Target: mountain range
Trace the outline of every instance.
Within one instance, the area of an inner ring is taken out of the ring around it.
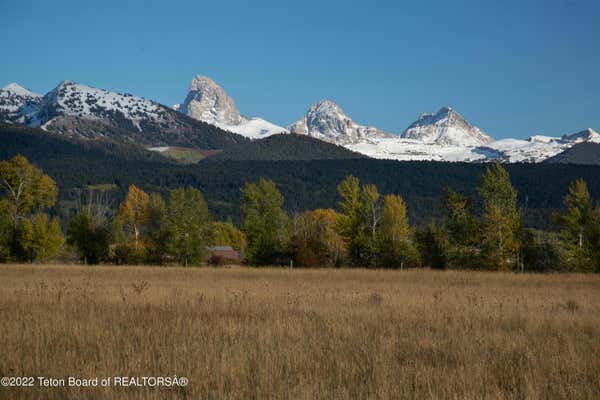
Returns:
[[[526,139],[509,139],[495,140],[481,129],[470,124],[460,113],[449,107],[443,107],[435,113],[423,113],[401,133],[386,132],[378,128],[359,124],[346,114],[340,106],[331,100],[322,100],[309,107],[305,115],[285,128],[258,117],[251,117],[241,114],[232,98],[213,80],[204,76],[195,76],[190,83],[189,89],[182,103],[172,107],[126,93],[117,93],[65,80],[43,96],[32,92],[15,83],[9,84],[0,90],[0,121],[13,124],[21,124],[60,134],[67,137],[114,141],[132,144],[163,152],[171,147],[180,147],[205,151],[218,151],[235,148],[236,160],[245,152],[242,147],[276,134],[289,134],[302,135],[335,145],[327,150],[339,157],[341,153],[336,146],[343,146],[353,152],[380,159],[478,162],[497,160],[503,162],[541,162],[553,158],[580,143],[600,143],[600,134],[590,128],[560,137],[536,135]],[[313,150],[318,148],[318,157],[322,158],[325,148],[311,144],[302,148]],[[261,157],[265,157],[266,147],[254,145],[248,154],[257,154],[256,149],[260,148]],[[280,150],[282,140],[278,141],[274,142]],[[313,155],[307,154],[306,159],[313,159]],[[295,159],[300,156],[298,152],[294,152]]]
[[[69,81],[64,81],[43,96],[35,94],[15,84],[9,85],[0,90],[0,114],[3,122],[24,124],[30,127],[38,127],[49,132],[61,133],[64,137],[110,140],[144,146],[186,146],[207,149],[220,149],[237,143],[250,142],[247,138],[221,129],[215,126],[189,117],[161,104],[125,93],[116,93]]]

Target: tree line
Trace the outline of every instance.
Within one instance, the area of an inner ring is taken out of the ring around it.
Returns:
[[[52,177],[60,188],[57,204],[52,208],[52,215],[58,215],[63,225],[76,210],[77,191],[90,185],[107,184],[114,185],[110,194],[114,209],[125,196],[130,185],[134,184],[148,192],[159,192],[166,200],[171,189],[191,186],[201,190],[215,219],[226,220],[230,218],[236,226],[241,226],[243,217],[240,206],[242,188],[246,182],[255,182],[261,177],[275,181],[285,200],[284,209],[289,215],[318,208],[335,208],[339,197],[336,187],[349,174],[358,177],[361,182],[376,184],[381,194],[401,194],[408,206],[408,214],[412,226],[423,226],[432,218],[439,220],[442,216],[439,200],[446,185],[478,201],[477,178],[484,172],[486,165],[478,163],[407,162],[361,158],[357,159],[285,160],[288,154],[282,140],[279,146],[268,148],[272,158],[281,161],[256,161],[251,157],[263,155],[253,153],[248,160],[221,160],[211,155],[195,165],[178,165],[156,154],[132,145],[128,146],[107,141],[83,141],[15,125],[0,125],[0,160],[22,154]],[[586,179],[591,195],[600,199],[600,167],[568,164],[529,164],[503,164],[511,176],[511,181],[519,193],[519,206],[523,208],[522,220],[524,226],[547,230],[559,230],[552,217],[554,211],[562,208],[564,195],[570,183],[579,178]],[[303,158],[311,158],[317,154],[312,148]]]
[[[522,222],[523,210],[517,206],[517,193],[505,168],[498,163],[487,166],[477,185],[476,198],[470,198],[459,192],[447,188],[440,202],[441,219],[421,227],[410,226],[404,199],[396,194],[381,196],[376,185],[362,184],[355,176],[347,176],[337,187],[339,198],[337,209],[319,209],[288,215],[283,208],[284,199],[274,182],[264,179],[245,184],[241,191],[240,207],[243,218],[239,228],[230,222],[213,221],[202,192],[192,187],[173,189],[165,197],[157,193],[147,193],[133,184],[116,210],[103,200],[102,193],[91,191],[81,194],[75,214],[65,222],[50,216],[58,191],[56,183],[40,169],[32,165],[21,155],[0,163],[0,183],[3,189],[0,204],[0,261],[21,262],[43,261],[52,258],[68,258],[73,251],[82,263],[151,264],[162,265],[178,263],[187,266],[205,263],[210,245],[227,245],[244,253],[247,264],[254,266],[279,265],[300,267],[431,268],[537,271],[573,271],[600,272],[600,207],[595,204],[583,180],[573,181],[564,200],[564,212],[555,214],[554,219],[560,228],[559,233],[524,228]]]

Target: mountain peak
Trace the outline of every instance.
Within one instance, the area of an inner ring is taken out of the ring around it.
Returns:
[[[69,80],[63,80],[52,90],[57,90],[64,87],[70,86],[74,86],[81,85],[76,82]]]
[[[579,132],[574,133],[570,134],[566,134],[562,136],[562,140],[570,142],[591,142],[600,143],[600,134],[590,127]]]
[[[191,80],[188,93],[184,102],[174,109],[194,119],[202,121],[232,132],[238,133],[244,136],[252,138],[258,138],[267,136],[278,133],[286,132],[285,129],[260,118],[249,118],[242,116],[237,108],[233,99],[212,79],[206,76],[198,75]]]
[[[293,133],[302,134],[338,144],[345,144],[356,143],[360,141],[374,137],[385,137],[389,135],[373,127],[362,126],[354,122],[343,110],[338,104],[328,99],[324,99],[312,105],[308,110],[305,116],[287,128]]]
[[[189,91],[197,91],[202,90],[206,88],[216,88],[223,90],[213,79],[207,76],[200,75],[196,75],[190,82]]]
[[[232,125],[238,125],[244,121],[238,110],[233,100],[215,81],[208,77],[200,75],[197,75],[191,80],[188,93],[186,98],[179,109],[179,111],[195,119],[203,121],[211,124]]]
[[[400,136],[403,138],[419,140],[425,143],[433,143],[443,145],[466,146],[479,146],[491,143],[493,139],[478,128],[472,125],[460,114],[450,107],[445,106],[441,108],[435,113],[422,113],[417,120],[410,125]]]
[[[161,105],[129,94],[113,92],[78,83],[68,80],[63,80],[55,88],[46,94],[41,101],[39,113],[28,124],[32,126],[38,126],[43,125],[51,130],[55,128],[64,131],[72,130],[70,125],[75,125],[72,118],[77,118],[98,123],[104,123],[135,131],[142,131],[140,121],[156,123],[164,122],[166,117]],[[94,129],[86,127],[91,133]]]
[[[314,104],[310,107],[309,111],[309,113],[311,109],[314,112],[321,112],[342,111],[340,106],[338,104],[331,100],[327,99],[324,99]]]
[[[2,90],[21,96],[38,97],[42,97],[39,94],[32,92],[24,87],[17,83],[13,82],[14,83],[10,83],[2,88]]]

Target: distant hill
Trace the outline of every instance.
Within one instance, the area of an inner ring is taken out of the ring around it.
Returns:
[[[585,165],[600,165],[600,143],[584,142],[576,145],[544,161],[547,163],[580,164]]]
[[[0,123],[0,159],[5,159],[18,154],[23,155],[34,162],[43,164],[47,161],[54,161],[58,162],[70,160],[74,163],[81,163],[80,168],[84,168],[85,161],[99,160],[108,161],[113,160],[144,161],[162,163],[169,163],[174,161],[158,153],[149,151],[137,145],[120,142],[105,138],[93,139],[85,139],[69,137],[56,133],[48,132],[38,128],[30,128],[23,125]]]
[[[349,150],[343,147],[304,135],[290,134],[277,134],[258,140],[233,146],[226,150],[215,155],[205,158],[207,162],[213,160],[234,160],[238,161],[249,160],[275,161],[288,160],[335,160],[365,158],[367,157],[358,153]]]

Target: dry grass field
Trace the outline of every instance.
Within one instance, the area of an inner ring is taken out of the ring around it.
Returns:
[[[202,398],[361,399],[365,398],[428,399],[600,399],[600,275],[530,275],[465,272],[332,270],[222,269],[196,269],[143,267],[21,266],[0,266],[0,376],[93,377],[133,376],[186,376],[190,383],[185,387],[39,388],[0,388],[1,399],[141,399]]]

